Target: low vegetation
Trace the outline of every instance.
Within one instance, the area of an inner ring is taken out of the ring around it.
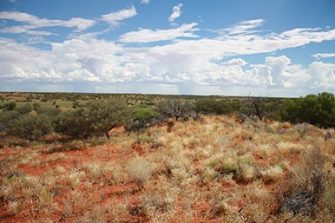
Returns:
[[[159,98],[148,100],[144,96],[140,104],[135,98],[122,96],[110,98],[104,95],[92,95],[88,98],[83,94],[78,102],[74,95],[30,94],[30,102],[15,99],[15,106],[9,101],[0,102],[1,143],[0,156],[0,221],[11,222],[224,222],[335,222],[335,164],[334,99],[331,94],[323,93],[298,99],[227,98]],[[302,117],[302,108],[313,106],[310,113],[319,112],[317,117],[311,114]],[[68,97],[66,101],[61,101],[64,96]]]

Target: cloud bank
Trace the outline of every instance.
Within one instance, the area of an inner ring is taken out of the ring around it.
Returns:
[[[331,53],[320,53],[312,56],[317,60],[305,65],[298,64],[284,54],[278,53],[281,50],[304,46],[311,43],[318,43],[326,41],[335,40],[335,29],[309,28],[299,28],[288,30],[278,33],[267,33],[257,30],[265,21],[261,18],[242,22],[227,28],[211,30],[216,34],[212,37],[202,37],[198,34],[201,30],[198,23],[183,24],[175,28],[161,29],[140,29],[124,33],[114,40],[99,39],[97,34],[88,32],[78,35],[73,35],[62,41],[56,42],[50,42],[50,49],[41,49],[22,42],[7,38],[0,38],[0,89],[19,83],[30,83],[50,89],[55,89],[46,86],[60,86],[56,89],[66,90],[68,85],[77,85],[86,91],[84,86],[95,87],[96,92],[108,85],[113,86],[112,91],[121,91],[129,88],[136,92],[153,93],[148,91],[155,89],[163,93],[174,93],[209,94],[217,92],[227,93],[222,89],[231,89],[229,93],[245,94],[247,89],[254,93],[259,89],[274,91],[278,94],[285,94],[296,95],[300,92],[327,90],[334,91],[335,81],[335,64],[319,61],[323,58],[331,58],[335,55]],[[0,12],[0,19],[14,21],[22,24],[2,28],[0,32],[47,36],[53,34],[40,28],[59,26],[73,28],[75,33],[84,31],[99,22],[103,22],[115,28],[123,21],[137,15],[136,7],[132,6],[118,11],[105,14],[94,20],[79,18],[72,18],[68,20],[55,20],[40,18],[23,12]],[[276,52],[280,56],[265,56],[263,63],[249,63],[242,56]],[[172,22],[181,15],[181,5],[176,5],[168,21]]]

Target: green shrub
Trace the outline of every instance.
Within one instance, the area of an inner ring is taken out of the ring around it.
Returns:
[[[87,116],[84,109],[76,109],[72,110],[69,110],[60,114],[57,118],[55,126],[55,131],[69,136],[73,138],[84,138],[89,137],[93,130],[91,125],[91,121]]]
[[[6,111],[10,111],[14,110],[16,106],[16,102],[6,102],[8,103],[4,103],[2,106],[2,109]]]
[[[4,130],[6,131],[15,120],[16,119],[21,115],[16,111],[2,111],[4,112],[0,112],[0,123],[2,130]]]
[[[155,108],[151,107],[145,107],[141,106],[134,109],[134,111],[132,113],[132,122],[129,127],[129,130],[137,130],[142,129],[156,122],[160,119],[160,114]]]
[[[241,101],[237,100],[226,100],[206,99],[201,99],[196,102],[196,111],[200,113],[207,114],[229,114],[234,112],[238,112],[240,109],[242,104]]]
[[[99,135],[104,134],[109,138],[108,132],[113,128],[120,125],[126,125],[130,122],[131,110],[124,101],[116,100],[107,101],[101,100],[97,100],[93,101],[88,101],[85,106],[76,109],[72,109],[60,114],[56,122],[56,131],[67,135],[73,138],[86,138],[92,136],[101,136]]]
[[[72,107],[75,108],[81,107],[80,106],[80,105],[78,101],[73,101],[72,103]]]
[[[88,116],[91,120],[92,127],[94,131],[92,135],[99,135],[104,133],[109,138],[108,132],[113,128],[117,126],[124,125],[128,125],[131,119],[131,108],[128,107],[126,102],[121,100],[112,100],[108,101],[100,100],[95,100],[93,101],[89,101],[86,105],[87,112]]]
[[[31,103],[25,103],[23,104],[19,104],[21,105],[16,106],[15,110],[21,114],[27,114],[33,110],[33,105],[32,107]]]
[[[294,123],[298,123],[305,122],[321,127],[327,128],[335,126],[335,98],[333,94],[324,92],[317,95],[309,95],[303,98],[288,100],[286,104],[285,109],[282,113],[283,119]]]
[[[36,108],[36,112],[39,114],[47,115],[48,116],[53,117],[55,118],[61,111],[60,109],[52,106],[43,105],[45,106],[38,106],[40,107]]]
[[[34,102],[33,104],[33,108],[35,111],[42,106],[41,105],[41,104],[37,102]]]
[[[17,136],[17,137],[32,140],[37,140],[41,137],[52,132],[53,131],[52,124],[48,116],[42,115],[34,115],[26,114],[28,115],[23,115],[21,116],[17,119],[13,121],[9,127],[8,132],[10,135]]]

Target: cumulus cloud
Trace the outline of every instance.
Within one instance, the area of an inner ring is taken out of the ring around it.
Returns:
[[[169,16],[168,21],[170,22],[174,22],[177,18],[181,16],[182,12],[181,9],[183,5],[183,3],[182,5],[181,3],[173,7],[172,12],[173,13]]]
[[[263,64],[251,64],[240,58],[235,58],[230,60],[216,61],[210,58],[193,57],[180,52],[171,55],[166,52],[161,52],[155,48],[125,48],[121,45],[107,41],[94,39],[89,40],[75,39],[68,40],[61,43],[53,43],[51,51],[45,51],[20,44],[8,39],[1,39],[0,49],[2,53],[0,57],[0,67],[2,71],[0,79],[5,80],[27,80],[40,82],[59,83],[84,82],[102,84],[111,83],[115,84],[126,83],[148,83],[167,84],[187,86],[191,84],[213,86],[269,87],[274,86],[278,88],[297,89],[309,88],[330,89],[335,86],[335,64],[318,62],[314,62],[307,67],[292,63],[291,59],[286,56],[266,57]]]
[[[198,28],[196,23],[185,24],[173,29],[160,30],[142,29],[124,34],[119,37],[119,41],[114,41],[98,39],[96,35],[90,35],[86,37],[74,36],[64,41],[50,44],[51,50],[43,50],[20,43],[10,39],[0,38],[0,83],[0,87],[10,82],[25,81],[62,85],[69,83],[93,83],[100,87],[109,84],[117,85],[119,89],[125,86],[140,86],[144,84],[152,86],[173,86],[169,89],[185,89],[192,88],[196,91],[204,86],[210,86],[209,92],[214,92],[222,88],[231,89],[242,89],[240,93],[245,92],[247,88],[261,89],[276,89],[284,91],[290,88],[293,92],[301,92],[307,89],[333,90],[335,85],[335,64],[316,61],[308,65],[297,64],[285,55],[265,57],[263,63],[252,63],[241,58],[245,55],[276,52],[277,51],[335,39],[335,29],[324,30],[320,28],[314,29],[308,28],[287,30],[281,33],[266,34],[257,32],[249,32],[262,21],[242,23],[247,27],[236,29],[230,35],[228,31],[211,38],[200,37],[194,38]],[[175,40],[162,44],[140,46],[126,45],[123,43],[151,43],[163,40]],[[185,93],[198,93],[190,90]]]
[[[319,54],[314,54],[313,57],[318,60],[325,58],[331,58],[335,57],[335,53],[317,53]]]
[[[319,89],[330,89],[334,90],[335,84],[335,64],[331,63],[325,63],[318,61],[309,65],[309,70],[311,74],[312,76],[313,74],[313,80],[314,80],[311,84],[312,87]]]
[[[120,38],[120,41],[122,42],[131,43],[129,42],[138,43],[144,43],[162,41],[169,40],[173,40],[177,38],[194,37],[198,37],[193,33],[198,30],[196,27],[199,24],[195,23],[191,23],[189,24],[184,24],[176,28],[170,29],[159,29],[155,30],[147,29],[139,29],[138,31],[134,31],[123,34]]]
[[[137,15],[137,12],[135,7],[133,6],[130,7],[126,9],[123,9],[116,12],[108,13],[110,14],[105,14],[101,16],[101,20],[106,22],[113,26],[117,26],[122,21],[133,17]]]
[[[27,13],[15,11],[4,11],[0,13],[0,20],[9,20],[21,23],[24,25],[11,26],[0,29],[0,32],[5,33],[25,33],[33,35],[50,35],[50,33],[43,31],[35,31],[38,29],[49,27],[64,27],[73,28],[79,32],[87,29],[95,24],[96,21],[82,18],[72,18],[68,20],[51,19],[41,18]]]

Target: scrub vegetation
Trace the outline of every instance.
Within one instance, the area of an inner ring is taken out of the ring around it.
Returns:
[[[0,221],[9,222],[260,222],[335,222],[335,100],[333,94],[323,93],[294,99],[272,98],[206,97],[184,96],[72,94],[21,93],[0,93]]]

